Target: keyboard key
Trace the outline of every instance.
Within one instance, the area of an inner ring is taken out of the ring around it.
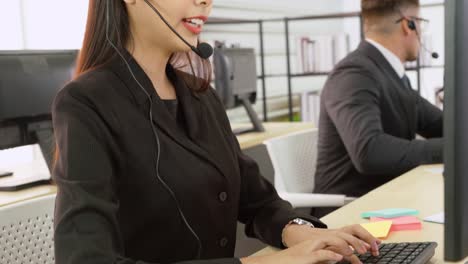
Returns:
[[[420,263],[424,263],[430,260],[433,254],[433,251],[436,246],[436,243],[391,243],[389,244],[383,244],[379,245],[380,251],[380,256],[376,257],[373,256],[368,252],[362,255],[356,254],[360,260],[364,263],[379,264],[405,264]],[[347,263],[349,262],[343,261],[339,263]],[[427,250],[431,250],[428,253]]]

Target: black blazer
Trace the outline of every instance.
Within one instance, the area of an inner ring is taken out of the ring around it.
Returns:
[[[328,78],[321,96],[321,108],[319,126],[318,156],[315,192],[341,194],[358,197],[406,172],[419,165],[442,162],[443,139],[441,139],[443,131],[443,118],[442,111],[435,107],[412,90],[405,87],[403,82],[381,52],[371,44],[364,40],[358,48],[337,65]],[[426,140],[415,140],[416,134],[429,138],[438,138]]]
[[[315,218],[296,214],[288,203],[280,199],[272,186],[260,174],[256,163],[242,153],[236,138],[233,134],[222,104],[213,90],[197,94],[189,88],[197,80],[168,66],[166,72],[175,87],[183,119],[180,123],[173,117],[155,91],[150,80],[136,62],[127,54],[130,65],[136,76],[151,96],[153,104],[153,120],[149,120],[149,100],[133,79],[121,59],[114,59],[109,65],[86,73],[60,91],[53,105],[53,118],[59,154],[54,176],[58,189],[55,216],[55,245],[56,263],[168,263],[194,259],[197,252],[197,242],[180,217],[176,204],[156,176],[156,142],[149,122],[154,122],[159,135],[161,151],[159,173],[175,194],[181,209],[201,241],[202,247],[202,259],[219,259],[211,261],[193,261],[189,263],[240,263],[233,257],[235,245],[237,220],[246,223],[246,233],[276,247],[281,247],[281,231],[288,221],[297,217],[306,218],[321,227],[326,227]]]

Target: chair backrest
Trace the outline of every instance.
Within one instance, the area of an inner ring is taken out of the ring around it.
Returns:
[[[0,263],[5,264],[24,264],[28,263],[41,264],[50,264],[55,263],[53,240],[53,218],[55,199],[56,194],[54,194],[6,206],[0,208]]]
[[[312,193],[314,188],[314,181],[316,165],[317,153],[318,129],[310,129],[265,141],[273,166],[275,175],[274,180],[276,189],[280,192],[303,193]]]

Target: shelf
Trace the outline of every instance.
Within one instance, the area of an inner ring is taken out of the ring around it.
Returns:
[[[347,18],[360,17],[360,12],[349,12],[347,13],[343,13],[327,14],[323,15],[305,16],[301,17],[285,18],[285,20],[292,21],[310,20],[327,19],[332,19]]]
[[[319,76],[327,76],[331,73],[329,72],[311,72],[307,73],[303,73],[295,74],[291,74],[291,76],[292,78],[297,77],[302,77]]]
[[[326,76],[330,74],[332,72],[312,72],[310,73],[305,73],[291,74],[290,78],[303,77],[322,76]],[[426,66],[420,66],[420,69],[444,69],[444,65],[428,65]],[[268,78],[273,78],[288,77],[287,74],[267,74],[263,77]],[[410,68],[405,68],[406,71],[417,71],[418,67],[408,67]],[[258,80],[262,78],[262,76],[258,76]]]
[[[287,77],[287,74],[267,74],[263,76],[258,76],[258,79],[261,79],[262,77],[269,78],[274,78]]]
[[[420,66],[419,68],[422,69],[444,69],[445,66],[443,65],[428,65],[426,66]],[[406,71],[416,71],[418,70],[418,67],[409,67],[404,69],[406,69]]]
[[[314,73],[309,73],[291,74],[290,76],[291,78],[300,77],[304,77],[321,76],[325,76],[329,75],[330,72],[312,72]],[[288,75],[286,74],[267,74],[263,77],[267,78],[273,78],[288,77]],[[258,79],[261,79],[262,77],[263,76],[257,76]]]

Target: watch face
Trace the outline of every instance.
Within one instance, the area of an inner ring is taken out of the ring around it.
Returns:
[[[313,227],[315,226],[311,223],[302,219],[298,218],[295,219],[291,222],[299,225],[306,225],[312,227]]]

